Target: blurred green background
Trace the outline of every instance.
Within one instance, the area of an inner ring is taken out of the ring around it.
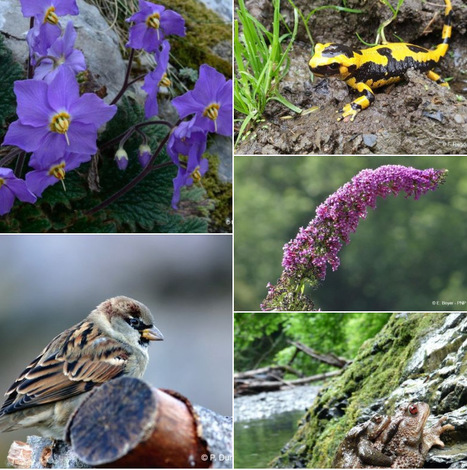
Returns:
[[[83,319],[99,302],[117,295],[128,295],[146,304],[153,313],[155,324],[163,334],[166,340],[149,345],[150,360],[144,379],[156,387],[173,389],[188,397],[193,403],[207,407],[222,415],[232,415],[232,257],[230,236],[189,235],[4,235],[0,237],[0,254],[3,275],[0,289],[0,397],[26,367],[56,335]],[[5,467],[7,450],[14,439],[24,440],[35,431],[31,428],[8,433],[0,433],[0,467]]]
[[[369,209],[367,219],[361,220],[356,232],[351,235],[351,243],[343,247],[340,253],[341,265],[335,273],[328,267],[326,279],[318,289],[309,293],[318,309],[331,311],[465,310],[467,306],[466,272],[467,260],[467,157],[379,157],[375,156],[337,157],[302,156],[290,157],[237,157],[235,159],[235,184],[234,207],[235,223],[234,246],[234,308],[238,311],[257,311],[267,293],[266,284],[270,282],[274,284],[281,274],[282,246],[296,236],[300,226],[305,226],[314,218],[316,207],[363,168],[374,168],[387,164],[398,164],[420,168],[447,168],[449,173],[446,183],[433,192],[427,193],[418,200],[406,199],[403,193],[385,200],[379,198],[376,210]],[[454,303],[442,305],[442,301]]]

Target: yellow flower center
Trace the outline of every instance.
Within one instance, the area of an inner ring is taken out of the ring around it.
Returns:
[[[0,189],[2,187],[5,181],[3,178],[0,178]]]
[[[59,133],[64,134],[68,145],[70,144],[67,133],[70,125],[71,119],[70,115],[66,112],[60,112],[52,117],[49,127],[51,131]]]
[[[64,191],[66,191],[66,189],[64,181],[66,173],[65,170],[65,162],[63,161],[59,164],[55,165],[50,168],[48,173],[50,176],[54,176],[56,178],[61,181]]]
[[[60,164],[55,165],[50,168],[48,174],[55,177],[60,180],[63,180],[65,177],[65,162],[61,162]]]
[[[54,6],[50,6],[46,11],[43,22],[45,23],[47,22],[53,25],[57,25],[59,21],[59,19],[57,15],[55,13],[55,8]]]
[[[195,183],[201,182],[202,176],[200,172],[200,168],[201,167],[197,166],[194,171],[190,175]]]
[[[160,14],[157,12],[154,13],[146,18],[146,22],[145,22],[147,26],[155,29],[158,30],[160,26]]]
[[[159,83],[159,87],[160,86],[170,87],[171,86],[171,82],[166,73],[164,73]]]
[[[215,132],[217,132],[217,124],[218,112],[220,108],[220,105],[216,103],[212,103],[205,108],[203,112],[203,116],[208,118],[214,121],[215,128]]]

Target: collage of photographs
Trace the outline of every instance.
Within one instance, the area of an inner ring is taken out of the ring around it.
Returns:
[[[467,468],[467,0],[0,0],[0,256],[4,271],[0,293],[0,468],[282,468]]]

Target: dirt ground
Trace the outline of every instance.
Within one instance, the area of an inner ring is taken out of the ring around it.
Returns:
[[[467,154],[467,4],[462,0],[453,0],[453,32],[448,53],[435,70],[443,77],[452,77],[450,90],[438,85],[418,72],[409,70],[406,81],[376,90],[376,101],[367,109],[358,114],[354,122],[337,121],[337,111],[357,96],[345,83],[335,78],[316,78],[312,84],[308,67],[311,48],[302,25],[291,53],[291,69],[281,84],[281,93],[302,110],[317,109],[305,115],[297,115],[275,101],[268,104],[263,121],[250,129],[249,133],[237,147],[235,153],[239,155],[270,154],[385,154],[394,155],[415,154],[424,155]],[[322,9],[309,20],[309,27],[316,42],[340,42],[356,49],[363,48],[356,36],[357,31],[366,42],[373,42],[379,24],[390,17],[389,10],[378,0],[347,0],[347,7],[365,10],[359,15]],[[438,0],[434,3],[417,0],[405,0],[396,21],[386,28],[386,39],[397,41],[394,34],[411,43],[431,48],[440,42],[445,2]],[[246,7],[265,25],[270,25],[272,20],[271,0],[250,0]],[[310,0],[297,0],[295,3],[305,15],[320,4],[338,4],[334,0],[310,5]],[[292,16],[287,1],[283,0],[283,16],[289,20]]]

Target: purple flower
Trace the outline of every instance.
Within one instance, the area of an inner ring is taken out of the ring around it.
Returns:
[[[139,162],[143,168],[144,167],[147,166],[152,155],[151,150],[151,148],[146,144],[141,144],[138,150],[138,158]]]
[[[17,112],[19,119],[10,125],[4,139],[3,145],[15,145],[29,152],[34,152],[44,150],[58,156],[63,156],[65,152],[91,155],[97,151],[96,142],[98,128],[114,116],[116,109],[115,105],[110,106],[94,94],[89,93],[79,96],[79,87],[73,73],[65,68],[60,68],[55,77],[50,84],[37,80],[15,81],[14,88],[18,103]]]
[[[166,39],[162,44],[162,48],[160,52],[156,52],[155,56],[157,64],[157,66],[155,70],[147,74],[142,88],[148,95],[145,102],[145,115],[147,119],[158,114],[158,107],[157,96],[160,86],[170,86],[170,81],[167,76],[166,72],[169,60],[170,44]]]
[[[173,99],[172,103],[176,108],[181,118],[183,118],[191,114],[195,114],[195,121],[196,125],[210,132],[214,132],[228,136],[232,135],[232,80],[228,80],[220,73],[210,66],[203,64],[200,68],[200,75],[193,90]]]
[[[47,22],[54,25],[58,25],[58,16],[71,15],[79,15],[79,10],[75,0],[20,0],[22,9],[23,16],[28,17],[35,17],[39,24]]]
[[[114,157],[118,167],[121,170],[126,170],[126,169],[128,165],[128,155],[126,151],[122,148],[119,148],[116,153]]]
[[[15,198],[17,198],[24,202],[32,203],[36,202],[36,196],[29,191],[24,181],[16,177],[11,169],[7,168],[0,168],[0,215],[3,215],[9,212],[14,204]]]
[[[207,135],[205,131],[197,127],[193,119],[190,121],[184,121],[174,129],[167,143],[167,152],[179,169],[177,176],[173,181],[174,185],[174,193],[172,201],[172,207],[176,210],[180,195],[180,190],[182,186],[189,186],[195,181],[199,181],[208,168],[208,160],[201,158],[206,149]]]
[[[56,40],[60,37],[61,31],[60,27],[57,25],[52,25],[49,23],[38,23],[36,22],[33,28],[29,30],[26,38],[30,51],[30,56],[32,60],[32,64],[35,66],[37,58],[47,55],[47,51]]]
[[[174,192],[172,200],[172,207],[176,210],[178,207],[178,203],[180,199],[180,192],[182,187],[191,185],[195,182],[199,182],[208,169],[208,159],[202,159],[196,167],[191,171],[190,171],[182,166],[179,166],[178,172],[177,176],[173,179],[174,188]]]
[[[62,37],[57,38],[54,42],[48,49],[46,55],[56,57],[56,62],[45,57],[35,69],[34,79],[42,79],[49,83],[54,79],[61,67],[67,68],[75,74],[86,69],[86,65],[83,53],[73,47],[76,39],[76,32],[71,21],[69,21]]]
[[[301,227],[296,238],[285,245],[282,265],[284,270],[276,286],[268,284],[268,296],[260,308],[267,310],[271,308],[282,309],[284,300],[293,293],[300,293],[300,289],[307,283],[316,287],[319,282],[325,279],[327,263],[335,271],[340,265],[338,254],[344,243],[350,243],[350,233],[355,232],[360,219],[366,218],[368,206],[375,209],[377,197],[385,198],[390,194],[396,195],[404,190],[406,197],[412,196],[416,199],[430,190],[434,191],[446,179],[447,171],[431,169],[421,170],[400,165],[385,165],[374,170],[366,169],[361,171],[347,183],[330,196],[316,209],[316,216],[306,228]]]
[[[171,10],[166,10],[164,6],[144,1],[145,0],[139,0],[139,11],[126,20],[129,22],[133,21],[136,23],[130,28],[129,35],[129,40],[126,46],[136,49],[143,49],[149,52],[153,52],[157,51],[165,36],[165,35],[174,34],[180,36],[185,36],[185,23],[183,17],[177,13]]]
[[[64,180],[67,172],[76,168],[85,162],[90,161],[91,155],[86,154],[66,153],[61,157],[57,158],[53,153],[45,153],[39,156],[37,153],[32,155],[29,164],[35,169],[26,174],[26,184],[30,191],[40,197],[44,190],[48,187],[61,181],[65,189]]]

